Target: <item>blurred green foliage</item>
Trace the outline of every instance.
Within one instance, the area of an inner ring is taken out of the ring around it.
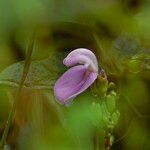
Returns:
[[[150,150],[149,142],[150,136],[150,113],[149,109],[150,103],[150,38],[150,1],[148,0],[84,0],[63,0],[59,1],[53,0],[24,0],[10,1],[0,0],[0,98],[0,135],[2,136],[7,118],[14,99],[21,76],[26,52],[26,48],[29,40],[29,36],[34,29],[36,32],[35,44],[32,57],[32,62],[16,112],[15,120],[11,126],[5,149],[32,150],[45,150],[49,149],[56,150],[79,150],[104,149],[105,138],[105,134],[111,130],[111,140],[113,144],[111,149],[118,150]],[[57,103],[53,93],[53,86],[55,82],[66,69],[62,63],[63,58],[72,50],[81,47],[90,48],[96,55],[98,59],[100,69],[103,68],[107,75],[107,81],[100,78],[86,91],[75,99],[71,105],[67,107]]]

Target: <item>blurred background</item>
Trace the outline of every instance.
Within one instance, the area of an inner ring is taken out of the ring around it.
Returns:
[[[0,0],[0,98],[0,136],[2,136],[10,109],[14,100],[19,82],[21,78],[23,65],[22,62],[25,58],[27,45],[34,30],[36,33],[31,66],[16,110],[15,119],[9,131],[5,148],[7,150],[75,150],[101,150],[105,149],[105,134],[111,123],[102,118],[107,118],[114,121],[112,134],[113,140],[112,150],[150,150],[150,146],[149,142],[150,138],[150,51],[150,0],[63,0],[59,1],[55,0]],[[63,58],[71,51],[81,47],[88,48],[94,52],[98,59],[100,69],[103,68],[107,74],[108,83],[97,80],[92,87],[77,97],[69,107],[63,106],[57,103],[53,93],[53,85],[60,75],[64,73],[66,68],[62,63]],[[114,109],[107,114],[102,109],[103,104],[107,98],[100,93],[104,91],[106,95],[110,95],[111,91],[115,92],[114,99],[110,104]],[[107,88],[109,82],[111,86]],[[102,112],[102,116],[98,115]],[[120,114],[115,118],[116,114]]]

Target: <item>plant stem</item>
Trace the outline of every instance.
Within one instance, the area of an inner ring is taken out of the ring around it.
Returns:
[[[31,38],[28,45],[27,50],[26,58],[25,60],[23,72],[21,80],[19,84],[18,91],[16,97],[14,101],[10,112],[6,123],[4,131],[2,137],[0,144],[0,150],[3,150],[5,142],[6,142],[6,139],[8,135],[9,130],[14,118],[17,104],[21,94],[23,86],[27,76],[31,62],[31,58],[33,50],[34,44],[34,38],[35,34],[34,32],[31,36]]]

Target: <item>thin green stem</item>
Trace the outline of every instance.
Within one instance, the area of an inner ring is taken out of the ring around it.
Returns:
[[[0,150],[3,150],[5,142],[6,142],[6,139],[8,135],[9,130],[14,118],[17,104],[21,94],[23,86],[27,76],[31,62],[31,58],[33,50],[34,44],[34,38],[35,34],[33,33],[29,42],[29,44],[27,48],[27,53],[25,61],[24,66],[23,74],[19,85],[17,94],[12,106],[11,110],[8,117],[5,127],[2,137],[0,145]]]

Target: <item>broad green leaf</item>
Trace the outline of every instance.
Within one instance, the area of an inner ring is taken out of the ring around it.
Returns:
[[[38,61],[34,61],[31,63],[29,71],[26,79],[24,85],[24,87],[28,88],[37,89],[52,89],[53,86],[55,82],[61,73],[62,74],[65,70],[65,68],[61,62],[62,62],[61,59],[59,60],[58,61],[59,57],[55,57],[53,58],[49,58],[44,60]],[[6,85],[14,87],[18,87],[18,85],[21,79],[23,73],[24,61],[13,64],[0,73],[0,84]]]
[[[127,57],[131,57],[139,52],[143,52],[145,50],[141,45],[140,40],[136,37],[134,37],[127,33],[123,33],[125,34],[122,34],[117,38],[113,41],[112,46],[112,50],[115,50],[118,54],[119,58],[121,56],[123,58]]]

